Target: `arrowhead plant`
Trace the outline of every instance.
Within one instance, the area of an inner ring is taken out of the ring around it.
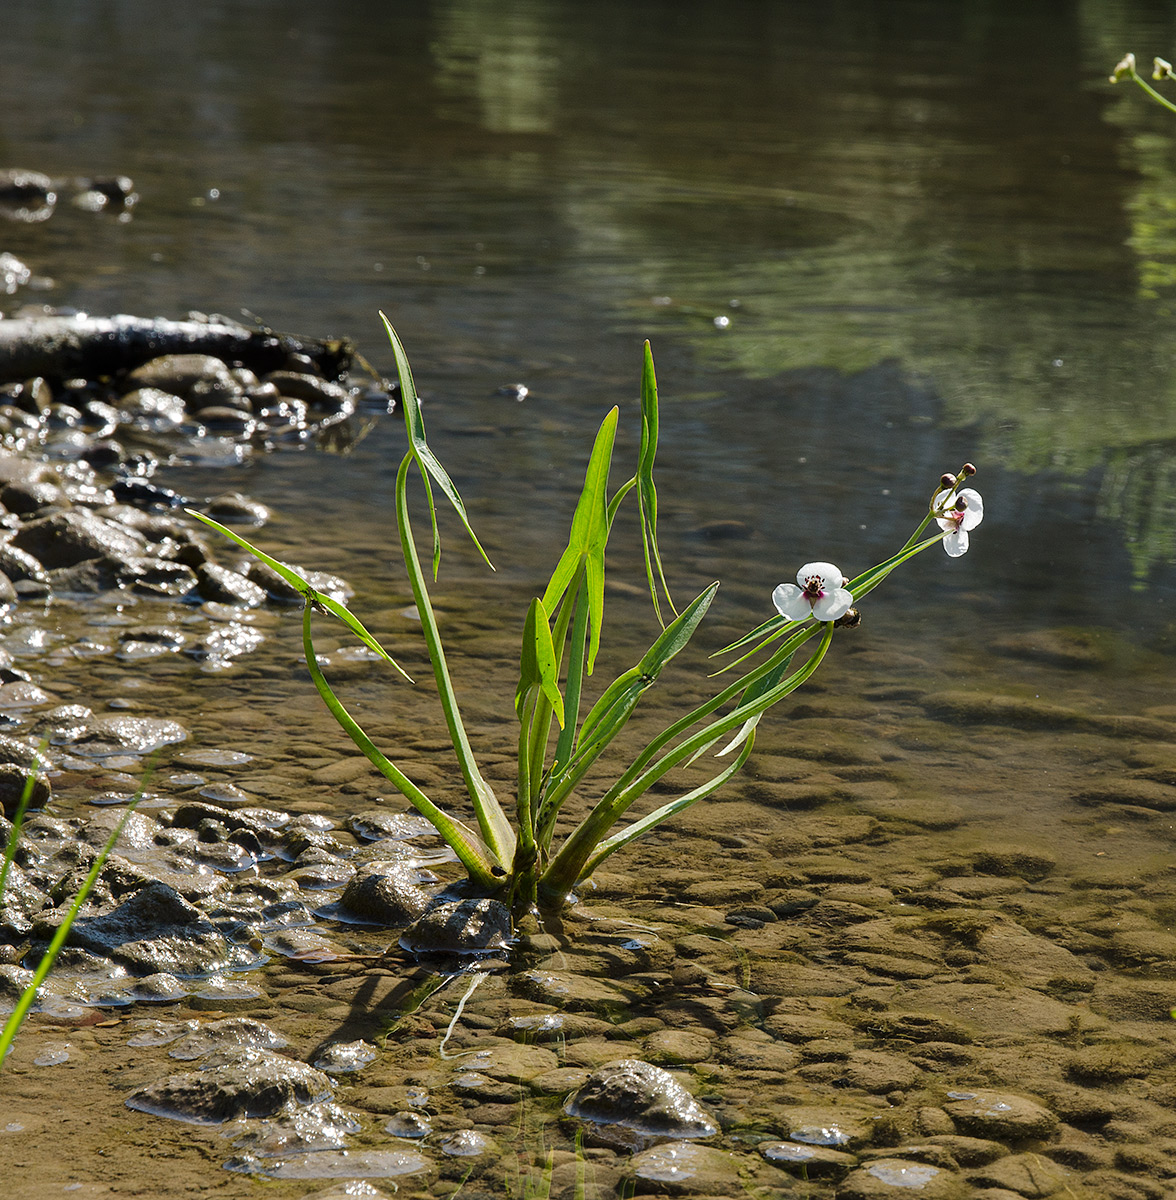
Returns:
[[[423,414],[406,353],[389,321],[381,313],[396,360],[408,445],[395,480],[395,503],[400,546],[468,805],[462,815],[441,808],[372,742],[329,684],[314,651],[313,617],[317,613],[337,620],[407,680],[388,652],[344,604],[314,588],[301,574],[209,517],[192,513],[271,567],[303,595],[303,648],[313,682],[334,718],[387,780],[431,823],[455,854],[476,889],[520,908],[560,906],[608,857],[683,810],[714,793],[748,761],[761,715],[799,687],[820,667],[837,627],[857,624],[860,600],[906,560],[940,541],[953,557],[963,553],[983,511],[978,493],[959,487],[975,470],[970,464],[938,481],[921,524],[897,554],[850,580],[828,561],[811,562],[772,595],[778,612],[723,651],[742,652],[726,670],[744,672],[617,764],[614,781],[557,845],[555,823],[590,769],[602,759],[671,660],[688,644],[710,607],[719,585],[712,583],[679,611],[670,597],[657,538],[657,496],[653,471],[658,439],[658,394],[650,345],[644,347],[641,395],[641,439],[636,472],[609,493],[619,410],[607,412],[594,441],[565,547],[543,591],[532,599],[523,622],[519,671],[514,703],[518,724],[517,784],[509,808],[482,775],[463,723],[429,592],[429,573],[436,581],[441,555],[433,487],[449,502],[487,565],[457,489],[427,441]],[[636,495],[647,585],[660,631],[637,663],[608,684],[589,707],[584,684],[596,665],[604,624],[606,550],[617,512],[631,493]],[[672,769],[702,760],[712,763],[696,786],[632,820],[628,811]],[[431,536],[431,573],[423,569],[409,512],[408,485],[414,473],[424,482]]]

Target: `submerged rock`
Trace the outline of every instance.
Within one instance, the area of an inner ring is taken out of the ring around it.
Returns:
[[[843,1181],[837,1192],[838,1200],[880,1200],[887,1197],[917,1196],[924,1200],[964,1200],[973,1193],[966,1182],[955,1172],[918,1162],[895,1158],[886,1158],[876,1160],[850,1173]]]
[[[681,1192],[706,1196],[737,1195],[744,1190],[740,1180],[740,1159],[719,1149],[686,1142],[677,1141],[658,1145],[635,1154],[628,1165],[629,1172],[642,1191],[650,1190],[647,1184],[662,1185],[658,1190],[677,1194]]]
[[[357,916],[381,925],[401,926],[420,917],[427,910],[431,896],[417,884],[415,871],[395,863],[378,863],[360,869],[345,889],[340,901],[341,906]]]
[[[188,736],[187,731],[180,723],[171,720],[124,715],[94,718],[85,732],[71,743],[71,752],[85,757],[102,758],[117,755],[144,755],[165,745],[184,741]]]
[[[283,1048],[288,1044],[286,1039],[263,1023],[243,1017],[233,1017],[206,1023],[187,1033],[174,1043],[169,1051],[171,1057],[182,1060],[192,1060],[220,1051],[239,1048],[273,1050]]]
[[[415,920],[400,938],[400,946],[411,953],[476,954],[504,949],[510,944],[512,927],[509,910],[500,902],[488,899],[468,899],[463,901],[438,903]]]
[[[229,945],[213,924],[174,889],[162,882],[154,881],[147,884],[114,908],[99,915],[80,918],[71,927],[68,941],[124,965],[136,973],[147,975],[163,971],[182,976],[203,975],[229,965],[233,959]]]
[[[126,1101],[127,1106],[135,1110],[184,1121],[218,1124],[239,1117],[268,1117],[277,1114],[289,1105],[306,1105],[323,1101],[331,1097],[332,1085],[328,1076],[312,1067],[267,1050],[252,1049],[226,1054],[202,1070],[173,1075],[137,1090]]]
[[[968,1093],[949,1093],[948,1102],[943,1106],[962,1133],[1007,1142],[1049,1138],[1057,1132],[1059,1123],[1055,1115],[1036,1101],[1014,1094],[985,1090]]]
[[[597,1125],[620,1125],[641,1134],[661,1137],[684,1138],[710,1137],[718,1132],[718,1124],[669,1072],[640,1060],[626,1059],[604,1065],[592,1073],[585,1084],[570,1097],[563,1109],[567,1114]]]

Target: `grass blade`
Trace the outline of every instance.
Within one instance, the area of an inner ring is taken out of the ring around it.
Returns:
[[[0,1031],[0,1071],[2,1071],[9,1050],[42,985],[66,941],[77,915],[97,880],[125,825],[142,796],[150,776],[150,770],[145,775],[136,795],[131,801],[94,862],[60,926],[51,940],[34,973],[33,979],[23,993]]]

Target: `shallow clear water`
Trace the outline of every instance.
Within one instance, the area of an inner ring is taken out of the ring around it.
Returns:
[[[967,563],[916,567],[902,605],[919,625],[964,588],[995,599],[984,624],[1097,623],[1164,638],[1173,591],[1169,272],[1174,250],[1161,215],[1172,123],[1133,89],[1101,84],[1121,45],[1163,46],[1165,33],[1110,5],[1083,4],[1063,16],[992,3],[957,11],[920,3],[816,9],[765,5],[572,5],[519,1],[503,4],[351,5],[340,15],[311,4],[207,4],[161,19],[144,3],[14,5],[7,16],[4,161],[57,174],[129,173],[142,197],[128,223],[62,208],[43,224],[5,227],[5,247],[58,284],[43,299],[98,312],[252,311],[277,328],[350,334],[378,367],[390,367],[375,312],[389,311],[412,354],[436,434],[489,541],[511,547],[530,574],[554,556],[590,431],[609,404],[628,401],[630,445],[641,339],[654,339],[665,407],[662,471],[671,551],[686,555],[673,536],[711,519],[742,519],[755,539],[717,557],[726,577],[759,598],[807,557],[830,557],[853,573],[901,539],[940,472],[975,458],[988,502],[988,521]],[[302,486],[328,544],[359,521],[383,528],[401,432],[387,421],[349,459],[262,463],[237,481],[303,519]],[[515,381],[531,388],[523,404],[494,392]]]
[[[1155,767],[1111,733],[951,721],[919,706],[943,689],[1055,702],[1092,715],[1137,715],[1169,706],[1176,589],[1176,392],[1176,227],[1170,214],[1176,120],[1106,74],[1128,48],[1145,62],[1171,44],[1173,20],[1120,3],[820,5],[434,0],[430,3],[211,2],[172,10],[142,0],[21,2],[5,5],[0,163],[58,174],[128,173],[140,197],[127,222],[62,206],[45,223],[0,225],[0,245],[55,285],[8,300],[147,315],[247,309],[277,329],[352,336],[378,370],[392,367],[376,313],[388,311],[412,357],[434,445],[456,479],[499,573],[481,567],[450,521],[439,595],[473,729],[492,748],[490,776],[509,780],[513,652],[523,612],[559,554],[595,426],[612,403],[622,404],[621,463],[634,461],[642,340],[653,340],[663,407],[660,472],[663,548],[677,596],[723,579],[705,652],[769,615],[771,589],[809,558],[830,558],[852,575],[901,545],[943,471],[976,461],[987,514],[965,559],[928,553],[870,597],[862,630],[841,637],[807,708],[765,720],[760,745],[769,759],[797,743],[864,747],[858,778],[843,770],[839,803],[884,816],[892,796],[967,809],[964,827],[856,852],[880,880],[1008,838],[1053,849],[1067,878],[1105,868],[1125,887],[1165,875],[1172,828],[1166,816],[1122,827],[1072,803],[1090,781]],[[357,608],[420,676],[393,534],[392,482],[404,445],[399,420],[380,418],[344,453],[282,452],[237,469],[172,469],[161,481],[193,496],[238,487],[276,510],[258,541],[278,555],[344,574],[358,589]],[[234,670],[212,675],[188,661],[28,661],[64,697],[99,705],[129,694],[186,722],[196,745],[256,755],[224,775],[251,790],[283,766],[347,753],[300,670],[296,622],[263,618],[267,641]],[[428,745],[441,728],[426,696],[367,673],[348,693],[383,734]],[[622,864],[647,896],[663,864],[689,869],[717,849],[696,809],[681,848],[666,834]],[[655,635],[647,605],[620,591],[608,600],[619,647],[602,659],[602,677]],[[1081,669],[1030,639],[1080,630],[1097,650]],[[613,579],[640,583],[640,553],[626,525],[609,560]],[[286,803],[343,813],[356,797],[309,783]],[[751,785],[717,821],[733,837],[760,795]],[[1163,889],[1139,908],[1164,927],[1173,911]],[[895,766],[895,781],[868,775],[873,751]],[[791,814],[762,806],[777,835]],[[522,403],[497,390],[519,382],[530,390]]]

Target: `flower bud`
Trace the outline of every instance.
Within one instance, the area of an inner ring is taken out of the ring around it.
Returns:
[[[1110,83],[1117,83],[1124,75],[1132,75],[1135,73],[1136,61],[1133,53],[1127,53],[1114,68],[1114,72],[1109,78]]]
[[[950,473],[945,473],[941,476],[940,483],[940,489],[951,489],[957,484],[957,477]]]
[[[977,473],[977,468],[972,463],[968,462],[962,466],[962,474],[966,477],[971,477]]]
[[[855,628],[860,625],[862,619],[859,611],[855,608],[850,608],[840,617],[836,619],[833,623],[835,627],[851,628]]]

